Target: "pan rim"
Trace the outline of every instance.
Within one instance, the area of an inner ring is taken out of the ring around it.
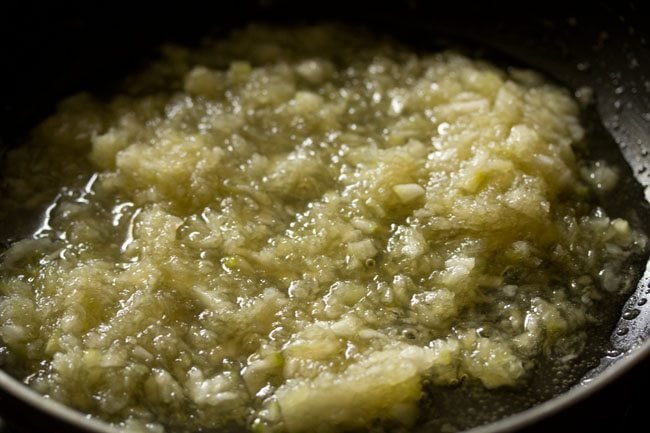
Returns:
[[[530,425],[546,417],[551,416],[569,408],[595,394],[622,376],[636,365],[646,359],[650,358],[650,339],[647,339],[619,356],[615,361],[592,379],[589,383],[577,385],[553,398],[491,423],[465,430],[464,433],[503,433],[512,432]],[[11,398],[15,398],[43,413],[84,431],[98,433],[118,433],[122,430],[107,423],[42,395],[27,386],[19,380],[11,376],[0,368],[0,389],[4,390]],[[498,51],[506,52],[498,47],[491,47]],[[627,164],[632,163],[626,156]],[[576,86],[566,86],[572,89]],[[614,131],[608,131],[614,136]],[[619,143],[618,139],[614,140]]]
[[[563,411],[595,394],[622,376],[642,361],[650,357],[650,340],[646,340],[639,345],[620,355],[618,360],[607,367],[587,383],[579,383],[567,391],[553,398],[522,411],[501,419],[492,423],[479,426],[464,431],[463,433],[508,433],[528,426],[542,419]]]
[[[593,395],[618,378],[642,361],[650,356],[650,340],[646,340],[638,346],[620,355],[619,360],[612,363],[587,384],[581,383],[567,391],[553,398],[542,403],[494,422],[466,430],[462,433],[505,433],[512,432],[530,425],[542,419],[564,410]],[[0,387],[11,396],[49,416],[55,418],[83,431],[98,433],[119,433],[123,430],[40,394],[0,369]]]

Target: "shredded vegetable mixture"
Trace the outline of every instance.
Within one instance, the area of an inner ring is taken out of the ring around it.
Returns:
[[[105,102],[84,94],[70,98],[34,132],[31,143],[8,154],[4,166],[2,206],[6,215],[51,204],[34,236],[14,243],[3,253],[0,269],[0,362],[38,392],[136,432],[191,431],[241,424],[257,432],[327,433],[381,426],[397,429],[414,425],[425,382],[444,386],[470,380],[489,388],[522,386],[540,358],[569,359],[578,356],[587,339],[586,330],[597,319],[599,303],[630,286],[622,267],[645,242],[623,219],[610,219],[592,201],[573,148],[584,144],[578,106],[568,93],[529,71],[504,69],[451,52],[420,54],[390,42],[331,27],[281,29],[252,26],[196,50],[166,47],[163,59],[127,81],[118,95]],[[600,163],[597,178],[614,185],[617,173]]]

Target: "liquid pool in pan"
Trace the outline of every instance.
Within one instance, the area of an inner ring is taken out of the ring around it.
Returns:
[[[326,26],[284,30],[252,26],[196,50],[168,47],[163,59],[126,81],[119,93],[106,102],[81,94],[62,102],[56,114],[37,127],[29,144],[6,155],[1,205],[7,220],[46,207],[44,221],[31,237],[13,242],[3,255],[0,280],[0,330],[3,366],[41,393],[132,431],[205,431],[231,425],[272,432],[427,429],[450,431],[482,424],[526,408],[569,388],[598,360],[622,300],[635,283],[631,262],[644,251],[646,239],[621,218],[609,218],[595,199],[617,185],[617,169],[602,161],[577,160],[575,154],[588,154],[590,139],[581,125],[579,104],[568,93],[530,70],[504,69],[451,52],[417,54],[392,42]],[[586,335],[603,335],[599,343]]]

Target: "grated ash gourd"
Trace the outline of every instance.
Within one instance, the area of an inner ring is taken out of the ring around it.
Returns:
[[[587,340],[586,329],[598,316],[598,301],[627,286],[619,267],[645,243],[623,219],[612,220],[588,202],[589,189],[582,181],[572,146],[584,139],[577,105],[568,93],[528,71],[506,70],[450,52],[422,55],[391,43],[325,26],[282,30],[252,26],[199,49],[167,48],[163,59],[126,83],[123,93],[104,103],[84,94],[70,98],[35,131],[32,143],[7,155],[2,203],[7,213],[38,207],[58,194],[45,225],[31,238],[16,242],[3,255],[0,284],[0,326],[4,365],[41,393],[135,432],[189,431],[240,424],[262,432],[328,432],[366,428],[379,422],[390,429],[414,424],[424,379],[443,386],[470,379],[490,388],[521,385],[540,357],[576,357]]]

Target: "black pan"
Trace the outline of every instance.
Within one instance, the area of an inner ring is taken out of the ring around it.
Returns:
[[[358,2],[331,1],[258,1],[240,0],[235,4],[203,4],[187,1],[169,7],[160,2],[152,9],[126,4],[31,7],[14,5],[0,13],[0,50],[5,78],[0,81],[0,150],[19,144],[29,129],[53,110],[57,100],[84,89],[100,93],[111,88],[111,84],[155,55],[155,47],[166,41],[194,44],[209,31],[220,33],[252,21],[268,21],[282,23],[340,21],[387,33],[424,51],[456,45],[498,63],[530,66],[573,90],[587,86],[594,90],[595,102],[584,114],[593,147],[590,158],[607,160],[621,169],[621,182],[615,191],[601,199],[609,215],[624,217],[650,235],[650,80],[650,40],[642,12],[634,2],[612,6],[602,3],[590,4],[587,17],[583,8],[573,11],[548,5],[516,7],[506,4],[467,3],[443,6],[433,1]],[[495,416],[485,418],[486,425],[475,428],[474,433],[559,430],[604,431],[595,424],[610,419],[598,411],[606,405],[615,411],[626,408],[616,402],[631,401],[620,393],[635,386],[631,382],[646,375],[650,362],[650,302],[644,303],[650,293],[646,257],[634,265],[638,283],[636,291],[620,304],[618,323],[593,338],[594,362],[583,371],[570,390],[528,409],[521,402],[504,412],[507,417],[491,423]],[[108,432],[114,430],[33,392],[0,370],[0,412],[14,432]],[[466,413],[493,410],[487,402],[483,407],[468,407]],[[17,228],[0,224],[0,236]],[[523,17],[520,12],[537,13]],[[427,432],[426,424],[418,431]],[[551,393],[538,399],[554,397]]]

